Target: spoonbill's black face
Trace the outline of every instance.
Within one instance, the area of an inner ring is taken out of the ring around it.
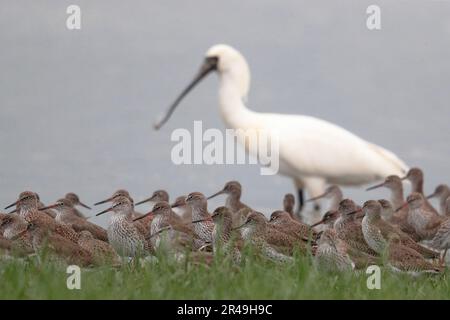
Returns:
[[[155,124],[155,129],[159,129],[163,126],[165,122],[167,122],[171,115],[182,100],[197,84],[211,72],[217,70],[219,59],[215,56],[209,56],[211,57],[206,57],[202,64],[198,73],[191,82],[181,93],[169,108],[163,118]]]

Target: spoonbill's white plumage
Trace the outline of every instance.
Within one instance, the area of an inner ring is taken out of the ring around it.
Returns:
[[[348,131],[334,124],[311,116],[268,113],[260,113],[249,110],[245,104],[250,85],[250,72],[247,62],[240,52],[227,45],[221,44],[212,47],[207,51],[205,60],[199,73],[189,86],[185,89],[172,105],[163,119],[155,125],[158,130],[168,119],[176,107],[186,94],[211,71],[217,71],[220,79],[219,90],[219,97],[220,113],[228,128],[248,130],[252,129],[278,133],[280,162],[279,173],[293,178],[298,190],[306,189],[311,197],[316,197],[324,193],[326,184],[332,184],[356,186],[382,179],[389,175],[404,175],[408,167],[395,154],[381,147],[368,142]],[[304,201],[300,192],[300,202]]]

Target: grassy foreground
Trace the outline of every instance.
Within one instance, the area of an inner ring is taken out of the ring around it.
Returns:
[[[450,272],[436,276],[426,276],[414,277],[403,274],[393,273],[386,269],[381,269],[381,290],[368,290],[366,283],[368,275],[364,272],[343,274],[324,273],[317,270],[309,257],[297,257],[295,263],[285,264],[278,264],[252,257],[238,268],[226,260],[215,261],[210,267],[200,264],[194,264],[187,260],[181,263],[162,259],[157,262],[147,262],[136,265],[127,264],[119,269],[111,267],[88,268],[81,270],[81,290],[69,290],[66,285],[67,277],[66,266],[60,263],[48,261],[40,264],[35,256],[24,259],[0,259],[0,280],[1,284],[0,299],[450,299]]]

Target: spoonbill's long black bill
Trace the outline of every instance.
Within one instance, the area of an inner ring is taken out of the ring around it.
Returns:
[[[158,122],[154,126],[157,131],[160,128],[167,122],[174,111],[178,105],[187,94],[207,75],[212,71],[217,70],[217,65],[218,59],[215,57],[209,57],[205,58],[204,62],[201,67],[199,72],[195,78],[191,82],[181,93],[174,102],[169,108],[163,118]]]

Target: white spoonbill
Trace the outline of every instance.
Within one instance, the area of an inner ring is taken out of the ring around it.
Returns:
[[[206,53],[205,59],[198,74],[172,104],[165,115],[155,126],[157,130],[166,122],[185,95],[208,74],[213,71],[217,71],[220,80],[219,89],[219,97],[220,113],[228,128],[247,130],[265,130],[278,133],[279,145],[279,173],[293,178],[299,193],[299,206],[303,206],[303,188],[309,193],[310,197],[316,197],[324,193],[326,184],[332,184],[354,186],[370,183],[390,175],[396,175],[403,176],[407,169],[406,164],[390,151],[364,140],[350,132],[332,123],[306,115],[294,115],[270,113],[259,113],[248,109],[245,103],[250,85],[250,71],[246,60],[240,52],[228,45],[220,44],[211,47]]]

